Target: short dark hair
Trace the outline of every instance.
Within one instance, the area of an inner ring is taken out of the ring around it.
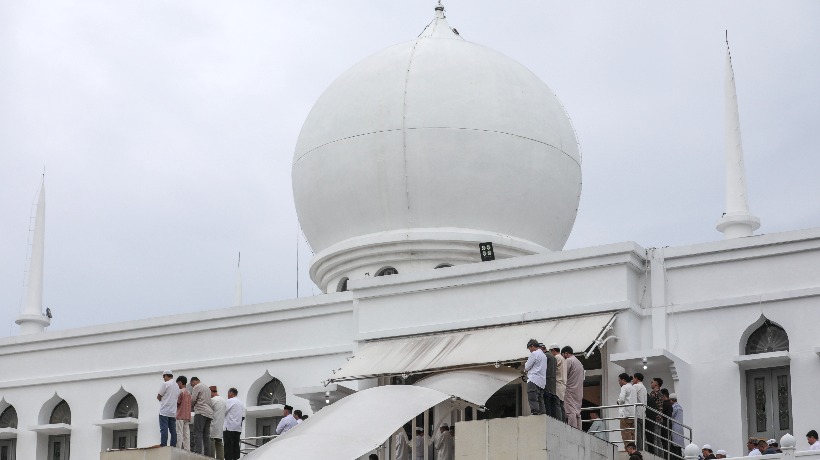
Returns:
[[[303,421],[308,419],[310,417],[308,416],[310,415],[306,414],[302,416]]]
[[[534,347],[538,348],[539,347],[539,343],[538,340],[534,339],[530,339],[527,343],[527,348]]]
[[[628,374],[626,373],[622,373],[617,377],[622,380],[629,381],[631,380],[631,376]]]
[[[664,388],[663,387],[660,391],[662,395],[664,395],[668,397],[670,394],[668,389]]]
[[[564,346],[561,350],[562,355],[564,353],[574,354],[573,348],[569,346]]]
[[[236,388],[232,387],[228,390],[228,394],[234,393],[233,394],[236,396],[238,396],[238,390]]]
[[[807,433],[806,437],[813,437],[817,439],[818,437],[818,432],[815,430],[811,430]]]
[[[644,380],[644,376],[642,373],[638,372],[637,372],[635,373],[634,374],[634,378],[635,378],[642,382]]]
[[[188,381],[187,377],[183,375],[180,375],[176,380],[176,382],[181,382],[183,385],[187,385]]]
[[[656,382],[660,388],[663,384],[663,379],[658,377],[654,377],[656,378],[651,379]]]
[[[302,411],[297,409],[293,412],[296,417],[297,415],[300,419],[302,416]]]
[[[378,455],[376,454],[370,454],[368,458],[370,459],[368,460],[379,460]]]
[[[625,448],[632,448],[637,450],[637,446],[634,442],[630,442],[625,445]]]
[[[194,376],[190,379],[191,382],[196,381],[200,381],[200,379],[198,377]]]

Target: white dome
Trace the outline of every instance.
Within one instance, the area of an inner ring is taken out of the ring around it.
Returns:
[[[466,41],[452,31],[441,12],[418,39],[391,47],[370,57],[341,75],[321,96],[306,119],[297,144],[293,164],[294,199],[301,226],[317,257],[312,268],[313,279],[325,290],[330,272],[340,275],[338,268],[317,276],[317,263],[337,252],[360,246],[421,239],[448,240],[461,233],[469,241],[507,241],[524,254],[562,249],[574,223],[581,190],[581,160],[573,128],[557,97],[538,77],[518,63],[494,51]]]

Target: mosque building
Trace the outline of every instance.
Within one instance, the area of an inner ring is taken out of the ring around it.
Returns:
[[[793,433],[801,450],[807,447],[799,434],[817,428],[820,402],[810,386],[820,380],[820,339],[813,333],[820,309],[820,228],[756,235],[761,222],[748,208],[733,71],[726,52],[726,207],[716,226],[725,239],[680,247],[645,248],[632,241],[563,251],[575,220],[582,187],[582,156],[570,118],[552,90],[524,66],[488,48],[462,38],[439,7],[421,36],[372,55],[338,77],[315,103],[299,134],[292,165],[294,202],[303,231],[315,253],[309,272],[322,295],[244,306],[239,283],[235,307],[44,333],[50,319],[42,306],[45,190],[40,191],[26,301],[17,320],[21,334],[0,340],[0,454],[1,460],[54,460],[99,458],[101,450],[159,445],[156,395],[164,368],[218,386],[222,394],[234,386],[248,408],[242,438],[270,435],[287,403],[311,415],[365,389],[410,385],[424,376],[445,375],[462,388],[474,385],[468,373],[485,367],[511,373],[507,365],[525,360],[527,338],[573,347],[585,366],[584,406],[614,406],[618,393],[617,375],[626,372],[661,378],[681,403],[694,443],[720,445],[740,454],[748,437],[776,438]],[[418,423],[527,415],[526,387],[515,370],[480,403],[460,394],[451,394],[470,403],[453,410],[441,399],[416,407],[395,398],[386,409],[383,441],[416,414],[427,414]],[[275,442],[258,450],[252,458],[279,458]],[[373,413],[346,413],[350,425],[371,419]],[[309,340],[276,340],[296,336]]]

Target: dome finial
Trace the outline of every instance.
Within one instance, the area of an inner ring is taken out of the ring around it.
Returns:
[[[444,12],[445,10],[441,0],[438,0],[437,6],[435,7],[436,15],[437,18],[444,18]]]

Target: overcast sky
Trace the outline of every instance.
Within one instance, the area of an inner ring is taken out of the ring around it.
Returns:
[[[140,1],[24,2],[0,0],[0,336],[17,335],[30,216],[45,166],[47,201],[44,301],[54,312],[52,330],[231,306],[237,253],[241,250],[245,304],[296,297],[296,246],[300,250],[299,296],[318,294],[308,275],[311,251],[299,234],[290,181],[292,155],[301,125],[314,102],[334,78],[358,61],[390,45],[415,38],[432,18],[434,1]],[[570,114],[582,148],[583,189],[578,217],[567,249],[632,240],[645,247],[677,246],[721,239],[714,227],[723,210],[723,112],[724,30],[729,30],[737,84],[751,211],[762,219],[761,234],[820,226],[820,27],[820,1],[591,2],[446,0],[447,18],[464,38],[502,52],[528,67],[556,92]]]

